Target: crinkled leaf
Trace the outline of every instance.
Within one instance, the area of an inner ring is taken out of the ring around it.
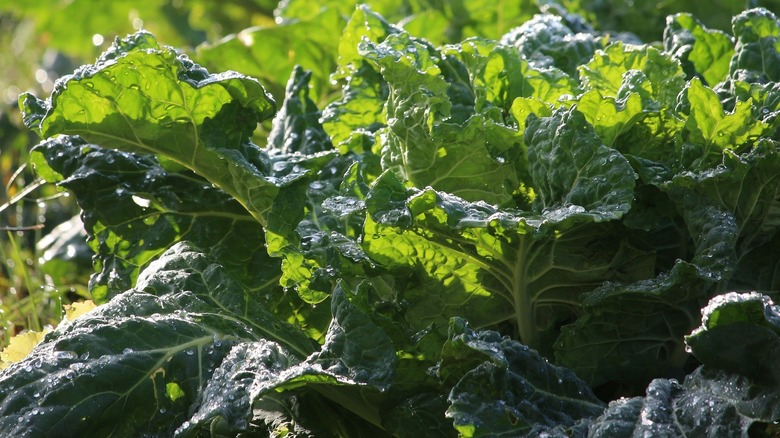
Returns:
[[[333,292],[332,311],[334,317],[321,350],[303,360],[286,352],[279,344],[268,342],[243,343],[233,347],[223,364],[218,368],[200,395],[198,409],[189,421],[178,432],[186,432],[200,428],[208,428],[210,423],[218,421],[224,433],[237,433],[244,429],[252,417],[253,405],[259,402],[267,395],[304,386],[336,385],[364,386],[378,390],[385,389],[393,377],[395,360],[394,349],[391,342],[381,330],[372,324],[369,318],[349,302],[343,290],[338,288]],[[376,419],[379,415],[360,401],[354,400],[348,407]],[[335,389],[323,390],[329,395]]]
[[[664,32],[664,49],[680,61],[689,77],[700,76],[706,83],[712,87],[725,80],[729,72],[729,64],[734,53],[734,44],[730,36],[722,31],[707,28],[691,14],[684,13],[670,16],[666,19],[666,28]]]
[[[355,239],[361,233],[364,214],[364,204],[359,193],[361,189],[353,187],[361,184],[359,166],[346,157],[334,160],[318,174],[318,179],[309,184],[305,192],[305,214],[292,235],[282,235],[266,230],[267,248],[270,255],[283,258],[281,284],[287,288],[295,288],[299,295],[304,301],[315,304],[325,300],[330,294],[337,280],[341,279],[353,285],[365,278],[373,265]]]
[[[683,153],[691,157],[694,161],[689,165],[693,169],[699,169],[712,167],[718,163],[723,152],[727,148],[737,150],[750,143],[767,131],[767,125],[754,117],[752,105],[748,102],[738,101],[733,111],[725,112],[719,99],[715,92],[703,85],[697,77],[690,81],[683,95],[689,104],[689,114],[682,133],[682,137],[685,142]]]
[[[700,76],[709,85],[713,87],[727,78],[729,71],[729,64],[734,54],[734,45],[730,36],[721,31],[707,28],[697,19],[689,13],[682,13],[667,17],[664,33],[664,50],[680,60],[682,65],[689,77]]]
[[[256,340],[268,336],[279,341],[303,357],[315,350],[313,346],[297,329],[275,319],[225,271],[185,245],[180,245],[149,268],[138,283],[149,291],[131,290],[119,295],[104,305],[70,322],[63,323],[53,332],[25,360],[0,373],[2,421],[0,427],[4,435],[48,436],[57,435],[113,434],[132,436],[147,434],[172,435],[177,426],[185,421],[199,393],[233,346],[246,340]]]
[[[360,136],[364,133],[369,135],[386,125],[384,106],[388,96],[387,86],[380,74],[367,64],[363,64],[353,75],[348,77],[345,85],[342,89],[342,98],[331,103],[322,110],[322,126],[330,136],[334,144],[338,145],[347,142],[352,138]]]
[[[320,350],[297,328],[276,318],[267,310],[257,293],[246,289],[224,269],[190,245],[180,243],[148,267],[139,278],[138,289],[127,291],[81,317],[59,325],[28,357],[0,373],[0,429],[5,436],[34,436],[98,434],[183,436],[199,428],[225,430],[231,435],[248,430],[253,419],[252,405],[265,394],[300,387],[313,388],[364,419],[378,424],[378,412],[350,390],[329,389],[321,385],[343,385],[385,389],[394,377],[395,351],[389,339],[368,317],[353,306],[340,289],[335,292],[332,306],[333,320]],[[220,424],[211,421],[220,416]]]
[[[689,172],[679,174],[670,181],[666,189],[684,211],[692,211],[696,204],[708,203],[712,205],[709,212],[697,219],[697,214],[692,214],[689,224],[700,223],[690,231],[692,236],[704,236],[707,231],[701,227],[710,227],[726,216],[730,216],[734,224],[733,236],[728,238],[721,237],[722,245],[730,247],[731,254],[722,251],[718,254],[711,254],[710,260],[731,261],[730,273],[735,269],[733,282],[745,288],[772,288],[773,280],[768,283],[764,282],[766,275],[753,275],[758,267],[774,269],[774,262],[766,257],[766,249],[771,247],[777,228],[780,224],[780,205],[777,200],[780,183],[777,176],[780,169],[780,160],[775,143],[764,139],[749,153],[738,155],[726,150],[722,156],[722,164],[712,169],[697,173]]]
[[[741,374],[755,380],[777,384],[780,380],[780,372],[776,366],[780,357],[780,309],[767,296],[755,292],[741,294],[733,292],[714,297],[707,306],[702,309],[702,325],[684,339],[695,357],[707,366]]]
[[[637,46],[620,42],[614,42],[602,50],[597,50],[592,60],[580,68],[580,77],[584,88],[599,90],[604,96],[621,97],[621,89],[627,88],[627,80],[638,73],[646,78],[649,89],[648,99],[652,99],[663,107],[673,108],[678,94],[684,87],[685,76],[679,62],[665,53],[648,45]]]
[[[622,277],[633,278],[637,271],[622,271],[620,265],[640,255],[623,245],[618,229],[611,223],[596,223],[611,217],[575,208],[559,208],[536,215],[527,215],[517,211],[503,210],[482,202],[471,203],[448,194],[428,189],[422,191],[408,190],[389,172],[375,182],[365,201],[370,217],[366,224],[363,246],[370,257],[381,265],[404,272],[415,271],[423,273],[427,280],[417,289],[403,291],[403,298],[410,303],[408,322],[414,325],[436,323],[440,327],[452,316],[463,316],[478,327],[511,320],[523,341],[532,345],[544,345],[542,339],[554,335],[560,322],[577,314],[580,304],[580,293],[593,289],[607,279]]]
[[[744,81],[761,83],[776,82],[780,80],[780,51],[778,47],[778,39],[780,35],[780,22],[775,14],[766,9],[760,8],[748,10],[734,17],[732,21],[733,34],[736,40],[734,56],[731,61],[729,72],[731,77]]]
[[[620,100],[610,96],[603,96],[598,90],[590,90],[581,95],[577,102],[577,110],[581,112],[592,126],[604,144],[610,147],[614,147],[618,137],[632,128],[635,123],[646,115],[640,94],[636,93],[630,93]]]
[[[391,24],[382,16],[373,11],[366,5],[358,5],[346,25],[339,40],[338,53],[338,68],[333,75],[333,79],[341,79],[351,75],[364,63],[363,57],[359,52],[360,43],[367,42],[380,43],[389,35],[401,32],[399,28]]]
[[[680,149],[679,140],[684,121],[674,115],[669,110],[654,111],[652,106],[647,105],[648,101],[642,97],[642,113],[630,119],[626,125],[620,125],[621,117],[618,117],[618,124],[613,126],[610,119],[606,117],[601,121],[595,122],[604,126],[595,128],[609,133],[611,129],[619,127],[621,132],[612,146],[630,159],[641,180],[646,183],[660,185],[676,172],[682,169],[684,164],[680,157]],[[605,105],[611,105],[611,98],[604,98],[610,102]],[[628,95],[631,100],[635,94]],[[615,103],[620,103],[619,98]]]
[[[633,196],[635,174],[629,163],[619,152],[604,145],[579,111],[559,109],[550,117],[538,118],[532,115],[527,122],[525,136],[536,198],[535,207],[537,211],[566,210],[579,214],[592,215],[596,221],[618,219],[630,209]]]
[[[362,139],[366,140],[375,132],[386,124],[384,105],[388,95],[387,85],[375,67],[362,58],[357,49],[362,41],[380,42],[391,34],[400,32],[400,29],[392,25],[383,17],[364,5],[358,5],[344,28],[339,42],[338,55],[338,67],[331,77],[335,80],[344,80],[341,98],[331,103],[323,109],[322,120],[323,126],[335,145],[356,141],[363,144]]]
[[[647,388],[646,396],[618,400],[610,403],[608,409],[590,426],[588,437],[603,438],[622,436],[716,436],[743,437],[754,436],[748,432],[755,423],[772,423],[780,419],[780,398],[775,386],[760,385],[742,376],[702,367],[687,376],[683,385],[674,380],[656,379]]]
[[[554,108],[554,106],[540,99],[532,98],[517,98],[511,105],[510,112],[517,126],[519,132],[525,132],[527,122],[530,115],[533,115],[537,117],[547,117],[551,116]]]
[[[732,88],[728,90],[727,98],[723,100],[724,108],[733,109],[731,105],[735,105],[737,101],[749,102],[753,108],[753,116],[758,120],[768,125],[765,131],[766,136],[770,136],[774,139],[778,139],[775,133],[780,124],[780,83],[771,82],[766,84],[748,83],[735,80],[730,83]]]
[[[458,45],[445,46],[441,51],[446,55],[459,58],[466,66],[477,101],[477,111],[481,111],[479,99],[483,99],[495,106],[505,110],[510,107],[517,97],[532,97],[548,102],[554,102],[563,95],[577,94],[577,85],[574,79],[557,69],[544,66],[537,66],[522,57],[514,47],[485,39],[471,38]]]
[[[306,155],[331,150],[332,146],[330,139],[323,129],[319,121],[321,113],[314,102],[309,98],[309,84],[311,77],[311,71],[305,71],[299,66],[295,66],[286,87],[285,98],[281,108],[274,119],[272,129],[268,137],[268,146],[276,152],[284,154],[299,153]]]
[[[112,301],[87,315],[57,329],[24,360],[5,370],[0,376],[2,391],[0,430],[7,436],[96,435],[137,435],[145,433],[171,435],[176,426],[185,420],[188,407],[195,399],[199,390],[235,341],[226,339],[244,337],[248,327],[211,315],[210,306],[187,291],[162,298],[149,294],[133,291],[118,296]],[[167,383],[175,383],[185,395],[174,400],[166,396]]]
[[[31,152],[37,169],[56,176],[59,185],[73,191],[82,211],[82,219],[89,237],[89,245],[95,255],[94,261],[97,272],[90,280],[91,294],[100,303],[133,286],[140,271],[175,243],[187,240],[205,249],[243,280],[247,288],[258,289],[277,278],[278,262],[270,259],[265,251],[262,227],[237,201],[188,170],[167,170],[152,156],[99,148],[75,137],[62,136],[42,142]]]
[[[451,321],[449,339],[445,344],[441,362],[437,367],[437,373],[448,378],[455,377],[449,373],[467,370],[450,392],[447,414],[460,434],[467,437],[507,435],[516,436],[537,436],[545,430],[557,427],[573,426],[576,421],[601,414],[605,406],[591,391],[590,387],[569,370],[551,364],[537,352],[511,339],[492,331],[475,331],[470,329],[464,320],[456,318]]]
[[[693,239],[693,253],[689,261],[678,260],[670,271],[632,283],[609,283],[587,294],[583,300],[583,313],[574,324],[564,327],[556,346],[556,363],[569,367],[595,386],[610,381],[619,381],[631,384],[643,384],[656,376],[681,377],[688,358],[682,338],[698,324],[697,313],[714,292],[716,283],[727,281],[736,264],[735,249],[738,228],[733,216],[699,196],[687,196],[683,193],[674,193],[688,230]]]
[[[458,83],[454,70],[464,67],[452,60],[443,60],[435,49],[403,33],[389,36],[382,44],[361,43],[361,54],[377,63],[390,88],[387,112],[389,130],[383,152],[383,160],[417,187],[431,186],[471,200],[481,199],[492,203],[507,203],[518,185],[517,168],[522,169],[523,154],[514,152],[522,149],[515,131],[471,111],[475,101],[467,84]]]
[[[586,295],[583,301],[583,314],[575,323],[562,328],[561,335],[555,345],[556,363],[570,368],[594,387],[609,381],[643,385],[656,376],[682,376],[687,359],[682,337],[696,325],[696,316],[702,303],[706,301],[712,283],[701,276],[694,265],[680,261],[668,274],[630,284],[609,283]]]
[[[560,16],[549,14],[538,14],[521,25],[502,36],[501,41],[506,44],[511,44],[518,48],[521,55],[535,68],[555,67],[575,77],[577,68],[590,60],[597,49],[603,48],[604,40],[590,32],[576,32],[570,28],[568,23]]]
[[[170,48],[155,48],[156,42],[147,34],[141,33],[125,41],[120,41],[93,65],[84,66],[73,75],[60,81],[49,99],[42,106],[48,110],[36,128],[45,137],[60,134],[79,135],[89,142],[130,152],[155,154],[189,168],[218,186],[238,201],[263,225],[268,224],[274,200],[282,187],[291,185],[310,174],[309,168],[324,164],[322,158],[294,158],[282,164],[268,157],[266,153],[248,141],[258,122],[273,116],[276,105],[257,80],[232,72],[213,75]],[[35,97],[27,94],[23,101],[26,112],[36,112]],[[284,227],[278,223],[269,223],[274,227]],[[134,44],[138,40],[144,40],[145,44]]]
[[[249,328],[253,338],[269,339],[282,345],[297,357],[303,357],[312,352],[312,342],[296,327],[281,321],[268,301],[278,297],[264,290],[254,290],[247,288],[241,280],[189,242],[181,242],[171,247],[163,256],[156,260],[139,276],[136,288],[159,296],[174,294],[180,291],[192,291],[208,304],[226,314],[230,319],[240,321]]]

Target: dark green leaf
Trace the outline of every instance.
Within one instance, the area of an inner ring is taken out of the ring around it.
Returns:
[[[702,304],[707,298],[712,284],[699,273],[694,265],[680,261],[669,274],[631,284],[609,283],[586,295],[583,301],[583,313],[574,324],[563,327],[560,338],[555,344],[557,364],[568,367],[594,386],[610,382],[620,382],[630,385],[646,385],[648,381],[657,376],[678,377],[684,375],[684,367],[688,358],[682,339],[697,323],[696,316]]]
[[[273,126],[268,138],[268,146],[282,154],[298,153],[308,155],[332,149],[330,139],[319,123],[320,113],[315,103],[309,98],[309,82],[311,78],[311,72],[303,70],[300,66],[295,66],[287,84],[283,105],[274,119]]]
[[[625,398],[612,402],[604,414],[594,421],[587,436],[602,438],[621,436],[657,436],[670,437],[689,436],[750,437],[750,426],[757,422],[770,423],[780,418],[780,401],[776,388],[772,386],[757,385],[744,377],[702,367],[687,377],[682,385],[674,380],[656,379],[649,386],[645,397]]]
[[[154,157],[104,149],[86,143],[75,137],[62,136],[42,143],[31,152],[36,168],[74,193],[82,211],[82,219],[89,236],[89,245],[96,255],[95,266],[98,272],[91,280],[91,293],[98,302],[104,302],[111,297],[133,286],[140,270],[175,243],[186,240],[208,250],[209,254],[220,259],[222,264],[239,276],[248,288],[259,290],[275,283],[279,263],[269,258],[265,251],[262,228],[239,203],[198,176],[181,169],[166,170]]]
[[[780,78],[780,51],[777,47],[777,42],[780,35],[780,22],[774,13],[762,8],[748,10],[734,17],[732,22],[733,34],[736,40],[735,53],[730,65],[729,74],[733,78],[748,82],[766,83],[771,81],[776,83]]]
[[[592,57],[597,49],[601,49],[605,43],[605,38],[601,38],[590,32],[583,32],[577,33],[568,26],[563,17],[550,14],[538,14],[502,37],[501,42],[516,46],[522,56],[536,68],[556,67],[575,77],[578,67],[588,62]]]
[[[590,214],[597,221],[618,219],[630,209],[633,195],[635,174],[626,159],[618,152],[604,145],[580,112],[573,110],[559,110],[550,117],[540,118],[533,116],[528,120],[525,136],[533,181],[533,187],[538,196],[534,204],[537,211],[559,210],[561,215],[574,214]]]
[[[436,368],[439,374],[452,379],[451,371],[468,370],[453,388],[449,396],[450,406],[446,415],[453,420],[455,428],[465,437],[489,436],[537,436],[544,431],[559,426],[573,426],[577,420],[597,416],[604,410],[604,404],[595,397],[586,383],[569,370],[551,364],[535,351],[517,342],[491,331],[476,332],[470,329],[464,321],[456,318],[450,323],[450,337],[445,345],[441,364]]]
[[[741,294],[733,292],[714,297],[707,306],[702,309],[702,325],[685,338],[690,350],[701,362],[710,367],[741,374],[755,380],[777,384],[780,380],[780,372],[776,365],[780,359],[780,309],[766,296],[755,292]]]

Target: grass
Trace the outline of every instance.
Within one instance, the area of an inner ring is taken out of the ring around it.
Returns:
[[[77,210],[74,201],[52,185],[43,183],[27,165],[29,147],[37,140],[31,133],[22,127],[18,111],[11,107],[0,113],[0,175],[2,182],[0,189],[0,349],[4,348],[13,336],[24,331],[40,331],[48,326],[55,326],[61,319],[62,305],[87,297],[87,274],[83,263],[75,260],[50,260],[45,257],[38,243],[60,223],[72,216]]]

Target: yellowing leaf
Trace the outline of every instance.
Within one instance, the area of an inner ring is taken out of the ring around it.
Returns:
[[[0,353],[0,369],[6,368],[13,363],[18,362],[25,358],[43,339],[43,338],[49,330],[47,329],[41,332],[32,331],[17,335],[11,338],[9,345]]]
[[[91,300],[86,300],[82,302],[76,302],[68,305],[64,305],[65,315],[65,319],[71,321],[88,312],[97,307],[97,305]]]

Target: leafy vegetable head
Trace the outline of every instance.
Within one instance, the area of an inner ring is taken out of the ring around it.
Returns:
[[[780,97],[771,66],[777,56],[778,18],[764,9],[749,10],[735,17],[732,35],[708,29],[688,14],[669,17],[663,45],[639,44],[596,32],[581,19],[552,4],[529,21],[539,8],[526,3],[511,11],[479,2],[439,9],[406,5],[418,14],[399,24],[362,5],[349,12],[331,1],[312,10],[304,0],[279,5],[279,26],[253,29],[197,52],[197,60],[216,72],[235,65],[262,80],[230,71],[213,74],[144,31],[119,40],[95,62],[62,79],[49,98],[21,97],[26,123],[44,138],[31,155],[41,177],[75,193],[95,259],[90,291],[100,307],[55,328],[29,355],[0,372],[0,429],[6,435],[37,433],[198,436],[202,434],[334,436],[497,436],[745,435],[780,420],[776,391],[777,311],[771,300],[780,286],[778,144]],[[296,49],[280,54],[278,40]],[[394,10],[392,2],[377,5],[376,11]],[[283,100],[278,106],[261,81]],[[312,45],[328,50],[319,60]]]

